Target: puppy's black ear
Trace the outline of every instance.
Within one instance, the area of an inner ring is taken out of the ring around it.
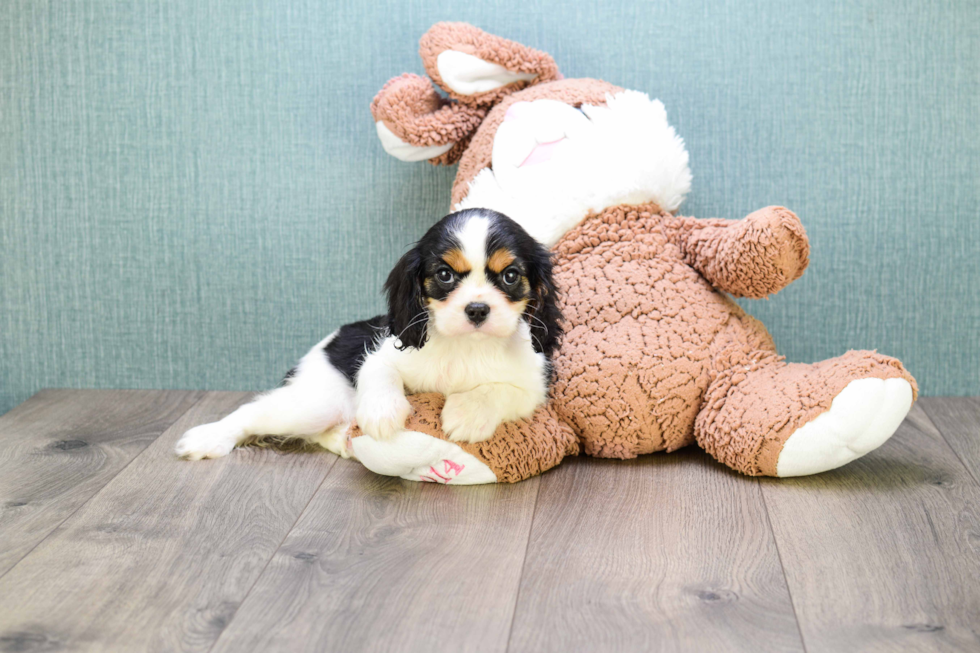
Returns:
[[[423,281],[422,258],[418,248],[413,248],[401,258],[392,270],[384,286],[388,307],[388,324],[391,335],[396,338],[396,348],[401,349],[408,347],[421,348],[425,343],[427,336],[428,311],[423,302],[422,285]]]
[[[551,253],[542,245],[536,243],[535,249],[528,270],[528,280],[531,286],[531,295],[526,312],[532,335],[532,342],[535,351],[546,355],[549,359],[557,348],[564,333],[562,326],[563,318],[559,306],[559,293],[553,278]]]

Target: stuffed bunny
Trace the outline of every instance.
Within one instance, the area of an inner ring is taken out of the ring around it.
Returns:
[[[596,79],[563,79],[551,56],[461,23],[437,23],[421,39],[420,53],[429,79],[407,73],[388,82],[370,106],[383,148],[398,159],[458,165],[450,208],[488,207],[508,215],[555,252],[555,280],[560,290],[567,331],[554,363],[555,378],[549,403],[528,420],[501,425],[490,440],[474,444],[451,443],[440,430],[441,395],[412,396],[414,412],[403,433],[380,442],[352,427],[344,451],[375,472],[410,479],[456,484],[518,481],[540,473],[577,454],[623,459],[697,444],[722,463],[745,474],[785,477],[812,474],[839,467],[877,448],[895,432],[917,395],[916,382],[899,361],[867,350],[812,364],[786,364],[765,328],[727,296],[762,298],[776,293],[801,275],[808,264],[809,242],[797,216],[783,207],[765,207],[738,221],[673,216],[691,186],[688,155],[659,101]]]

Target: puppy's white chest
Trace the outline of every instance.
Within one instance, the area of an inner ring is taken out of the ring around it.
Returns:
[[[439,346],[440,343],[431,343],[422,349],[409,352],[399,363],[399,369],[408,392],[439,392],[446,395],[470,390],[479,385],[489,383],[512,383],[528,373],[534,374],[536,365],[512,347],[503,347],[496,343],[481,343],[468,347],[451,347]]]

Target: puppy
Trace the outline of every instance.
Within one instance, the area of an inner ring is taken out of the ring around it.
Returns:
[[[447,396],[442,415],[442,428],[452,441],[477,442],[490,438],[500,423],[530,416],[546,399],[551,378],[551,357],[563,334],[557,292],[553,282],[550,253],[510,218],[489,209],[468,209],[444,217],[395,265],[384,286],[389,313],[368,320],[345,325],[316,345],[285,378],[282,386],[243,406],[220,421],[189,429],[177,444],[176,454],[192,459],[221,457],[246,440],[265,437],[306,439],[346,457],[345,432],[353,419],[368,436],[387,440],[403,429],[412,409],[405,394],[436,391]]]

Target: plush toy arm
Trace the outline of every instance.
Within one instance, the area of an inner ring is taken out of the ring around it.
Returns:
[[[668,226],[669,236],[682,250],[687,261],[718,289],[739,297],[764,298],[777,292],[801,276],[808,264],[809,248],[807,236],[797,216],[786,208],[773,206],[758,210],[741,220],[701,220],[680,216]]]

